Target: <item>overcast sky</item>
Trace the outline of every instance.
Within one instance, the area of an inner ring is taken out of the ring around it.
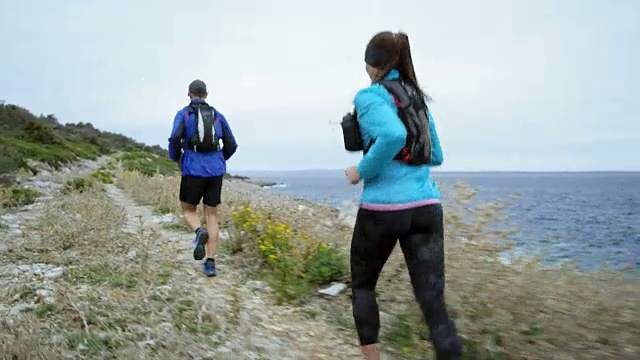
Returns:
[[[356,164],[361,155],[345,154],[338,122],[349,109],[355,92],[368,84],[363,61],[364,47],[372,35],[381,30],[403,30],[409,34],[419,81],[435,100],[431,106],[446,158],[441,170],[640,170],[640,102],[640,46],[640,1],[628,0],[395,0],[330,0],[316,1],[286,0],[192,0],[187,2],[163,0],[55,0],[0,0],[0,99],[27,107],[35,113],[54,114],[63,122],[91,122],[98,128],[119,132],[150,144],[166,145],[176,111],[187,104],[187,85],[197,77],[209,84],[209,101],[227,117],[240,145],[229,170],[335,168]]]

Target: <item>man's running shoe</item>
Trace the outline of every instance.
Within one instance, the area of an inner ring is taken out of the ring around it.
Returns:
[[[204,274],[208,277],[212,277],[217,275],[217,273],[215,261],[213,258],[207,258],[203,264],[203,270]]]
[[[201,260],[205,257],[206,253],[205,246],[209,239],[209,235],[206,229],[201,227],[196,230],[196,235],[194,240],[193,257],[196,260]]]

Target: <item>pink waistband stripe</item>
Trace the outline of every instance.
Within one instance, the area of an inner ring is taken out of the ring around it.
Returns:
[[[359,205],[362,209],[376,211],[396,211],[409,209],[434,204],[440,203],[439,199],[427,199],[408,203],[396,204],[390,204],[368,203],[363,202]]]

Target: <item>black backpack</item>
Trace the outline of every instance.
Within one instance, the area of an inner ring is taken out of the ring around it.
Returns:
[[[383,80],[378,82],[390,92],[394,99],[395,104],[398,109],[399,117],[407,129],[406,145],[393,159],[411,165],[423,165],[431,163],[431,141],[429,127],[428,108],[424,97],[411,86],[398,80]],[[365,155],[373,143],[370,143],[364,150]]]
[[[185,122],[193,114],[195,118],[195,131],[193,136],[185,141],[186,148],[198,152],[212,152],[220,150],[220,139],[223,134],[217,134],[216,131],[215,124],[217,120],[217,114],[214,108],[203,101],[199,102],[191,102],[189,105],[185,115]]]

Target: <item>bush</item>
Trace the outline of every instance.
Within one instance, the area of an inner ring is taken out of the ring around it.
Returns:
[[[112,184],[114,183],[113,174],[105,170],[99,170],[90,174],[91,177],[104,184]]]
[[[44,145],[52,145],[61,144],[62,142],[61,138],[54,132],[52,128],[33,121],[30,121],[25,124],[23,137],[27,140]]]
[[[241,251],[256,255],[261,262],[262,267],[277,295],[279,303],[294,301],[307,294],[312,285],[322,285],[339,279],[344,276],[347,270],[345,259],[335,247],[320,240],[309,237],[307,233],[295,230],[288,224],[274,220],[267,210],[255,210],[248,205],[244,205],[238,210],[232,212],[232,222],[235,233],[234,245],[235,251]]]
[[[122,154],[120,158],[123,168],[128,171],[137,171],[147,176],[153,176],[157,174],[172,174],[178,172],[178,166],[166,156],[162,156],[144,151],[130,151]]]
[[[89,190],[96,188],[96,182],[92,178],[80,177],[76,177],[78,178],[73,178],[66,181],[63,191],[65,193],[77,192],[82,193]]]
[[[4,208],[8,208],[22,206],[32,204],[42,194],[38,191],[33,189],[23,187],[11,186],[5,186],[0,188],[0,202]]]

